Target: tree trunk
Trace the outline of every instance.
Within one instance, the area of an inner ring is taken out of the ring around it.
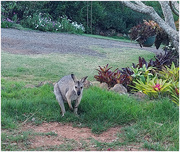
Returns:
[[[171,26],[175,31],[176,29],[173,16],[172,12],[170,8],[169,3],[168,1],[162,1],[158,2],[160,3],[164,16],[166,24],[167,22],[169,26]]]
[[[178,52],[179,52],[179,33],[175,28],[173,16],[170,8],[167,1],[165,2],[160,2],[164,15],[165,19],[165,21],[160,17],[154,9],[153,7],[145,5],[145,4],[139,1],[135,1],[134,3],[129,1],[121,1],[121,3],[122,3],[126,6],[133,10],[141,13],[148,14],[154,21],[158,23],[161,28],[167,33],[173,45]]]

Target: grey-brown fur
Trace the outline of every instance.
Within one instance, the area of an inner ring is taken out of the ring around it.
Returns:
[[[72,104],[72,101],[75,101],[74,112],[76,115],[77,113],[79,104],[80,104],[82,96],[83,91],[84,83],[87,78],[87,76],[82,78],[81,80],[77,80],[73,73],[72,75],[69,75],[65,76],[58,81],[54,86],[54,93],[59,104],[62,112],[62,116],[64,116],[65,112],[64,102],[67,102],[69,106],[69,107],[72,111],[73,109],[71,102]]]

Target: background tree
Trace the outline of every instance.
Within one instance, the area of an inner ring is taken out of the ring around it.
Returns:
[[[180,52],[179,51],[179,33],[176,29],[173,14],[172,10],[173,6],[172,8],[173,5],[175,9],[176,7],[176,12],[179,11],[179,6],[178,8],[177,2],[175,2],[171,3],[171,8],[169,1],[159,1],[163,14],[163,18],[158,15],[158,14],[153,7],[146,5],[143,2],[139,1],[129,2],[131,1],[121,1],[121,3],[135,11],[149,15],[154,21],[158,23],[161,28],[165,30],[165,31],[168,35],[170,40],[171,40],[172,45],[175,47],[176,51]]]

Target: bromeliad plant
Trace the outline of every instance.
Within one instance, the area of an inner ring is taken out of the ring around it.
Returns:
[[[179,81],[177,82],[173,82],[170,87],[169,91],[172,101],[179,106]]]
[[[113,73],[110,69],[113,67],[108,68],[109,64],[107,64],[107,65],[103,67],[99,66],[100,69],[95,69],[98,71],[98,75],[95,75],[94,78],[101,83],[105,82],[106,83],[107,83],[109,88],[114,86],[116,84],[121,84],[129,90],[128,85],[131,84],[132,80],[132,76],[131,76],[133,73],[131,69],[129,68],[122,68],[122,70],[119,70],[118,68],[113,71]]]
[[[138,91],[141,91],[151,97],[157,97],[160,95],[165,95],[163,94],[170,95],[170,96],[173,102],[179,105],[179,67],[175,67],[175,65],[176,64],[172,63],[170,69],[168,66],[164,66],[162,69],[162,71],[159,71],[153,79],[153,75],[151,75],[151,73],[147,72],[146,76],[147,74],[146,80],[143,74],[142,76],[142,68],[139,68],[133,69],[134,73],[132,76],[134,77],[135,75],[135,79],[133,79],[133,83],[135,84],[134,88]],[[144,67],[144,69],[146,69],[145,65],[143,65]]]
[[[131,39],[137,41],[140,45],[142,47],[144,43],[149,37],[154,36],[157,38],[153,40],[156,42],[154,42],[157,49],[160,47],[161,43],[163,43],[167,45],[168,45],[169,41],[168,35],[166,33],[157,23],[152,20],[146,21],[145,19],[143,23],[133,27],[129,32],[131,33],[129,35]],[[153,45],[153,42],[152,43]]]
[[[156,76],[152,79],[148,78],[150,77],[148,75],[145,83],[140,80],[138,80],[134,81],[135,85],[135,87],[134,85],[135,90],[141,91],[142,92],[150,97],[152,97],[156,98],[160,95],[164,95],[165,94],[170,90],[171,82],[172,81],[168,82],[166,81],[168,80],[158,79],[158,77]]]
[[[153,57],[155,58],[149,60],[151,61],[148,62],[142,57],[139,56],[139,63],[137,64],[132,63],[133,68],[142,68],[144,64],[147,67],[145,68],[153,67],[157,69],[155,70],[161,71],[164,66],[166,66],[170,67],[172,63],[173,62],[177,63],[178,57],[178,56],[174,50],[172,49],[168,50],[167,46],[164,50],[165,51],[164,54],[161,53]],[[177,67],[177,64],[176,65]]]
[[[144,22],[145,23],[139,24],[130,29],[129,33],[130,33],[129,35],[131,39],[132,40],[138,41],[137,42],[140,44],[141,48],[143,44],[147,39],[148,37],[156,35],[156,28],[155,23],[154,23],[151,21],[147,22],[145,19]],[[154,26],[151,25],[154,24]]]
[[[132,67],[135,68],[142,68],[144,64],[146,67],[147,68],[154,65],[153,63],[154,63],[151,58],[150,62],[149,60],[149,63],[142,57],[139,56],[139,63],[135,65],[136,64],[132,63]]]
[[[133,78],[132,75],[134,72],[128,67],[124,68],[121,68],[123,69],[119,70],[121,74],[117,82],[117,83],[122,84],[125,88],[126,86],[128,93],[132,88],[129,86],[133,84],[132,83]]]
[[[167,66],[162,67],[162,71],[159,71],[159,75],[160,77],[169,81],[173,80],[171,81],[175,82],[179,82],[179,67],[175,67],[175,63],[174,65],[173,61],[170,68]]]
[[[122,68],[120,71],[118,68],[113,71],[109,70],[113,67],[109,67],[108,63],[106,66],[102,67],[99,66],[100,69],[97,69],[99,75],[95,75],[96,80],[100,82],[100,83],[104,82],[107,83],[109,88],[114,86],[116,84],[121,84],[125,87],[127,88],[128,92],[129,92],[134,88],[133,92],[134,91],[138,91],[142,92],[150,97],[156,98],[160,96],[160,97],[164,95],[168,95],[171,97],[172,101],[178,105],[179,105],[179,67],[176,67],[174,63],[173,62],[169,63],[172,59],[170,53],[169,56],[170,56],[169,60],[167,54],[164,55],[156,56],[154,61],[151,59],[148,63],[144,58],[140,57],[139,58],[139,62],[137,65],[133,64],[132,68],[126,67],[128,68]]]
[[[157,23],[152,20],[148,21],[144,20],[144,24],[145,24],[152,27],[154,29],[156,29],[156,36],[155,45],[157,50],[160,46],[162,42],[163,43],[166,45],[168,45],[169,41],[169,40],[168,36],[165,31],[161,28],[160,27]]]
[[[99,66],[100,69],[95,69],[98,71],[98,75],[95,75],[94,78],[101,83],[105,82],[106,83],[108,84],[108,87],[112,87],[117,83],[117,79],[120,75],[120,74],[119,72],[115,73],[118,69],[118,68],[113,71],[113,72],[110,70],[112,67],[109,68],[108,66],[110,65],[108,63],[107,65],[103,67]]]
[[[179,105],[179,67],[175,67],[175,65],[173,62],[170,68],[167,66],[163,67],[161,72],[160,70],[158,74],[159,76],[159,77],[168,81],[172,83],[171,84],[170,88],[169,93],[172,99],[172,101],[178,105]]]
[[[132,81],[136,81],[139,80],[143,82],[144,84],[148,76],[151,80],[154,76],[151,72],[152,71],[155,69],[152,67],[148,67],[147,69],[146,64],[142,64],[144,65],[140,68],[136,67],[138,68],[133,68],[132,66],[132,69],[134,74],[130,75],[132,76],[134,80]]]

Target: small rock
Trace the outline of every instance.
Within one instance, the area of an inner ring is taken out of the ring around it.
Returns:
[[[99,81],[94,81],[90,83],[93,85],[91,86],[99,86]]]
[[[84,83],[84,88],[88,88],[93,85],[92,84],[90,81],[86,80]]]
[[[101,83],[100,82],[99,87],[103,89],[107,89],[108,91],[108,84],[106,83]]]
[[[139,92],[134,93],[134,97],[135,96],[140,99],[145,98],[146,98],[146,94],[143,93],[139,91]]]
[[[120,94],[126,94],[127,93],[127,89],[121,84],[117,84],[112,88],[109,90],[112,91],[116,92]]]

